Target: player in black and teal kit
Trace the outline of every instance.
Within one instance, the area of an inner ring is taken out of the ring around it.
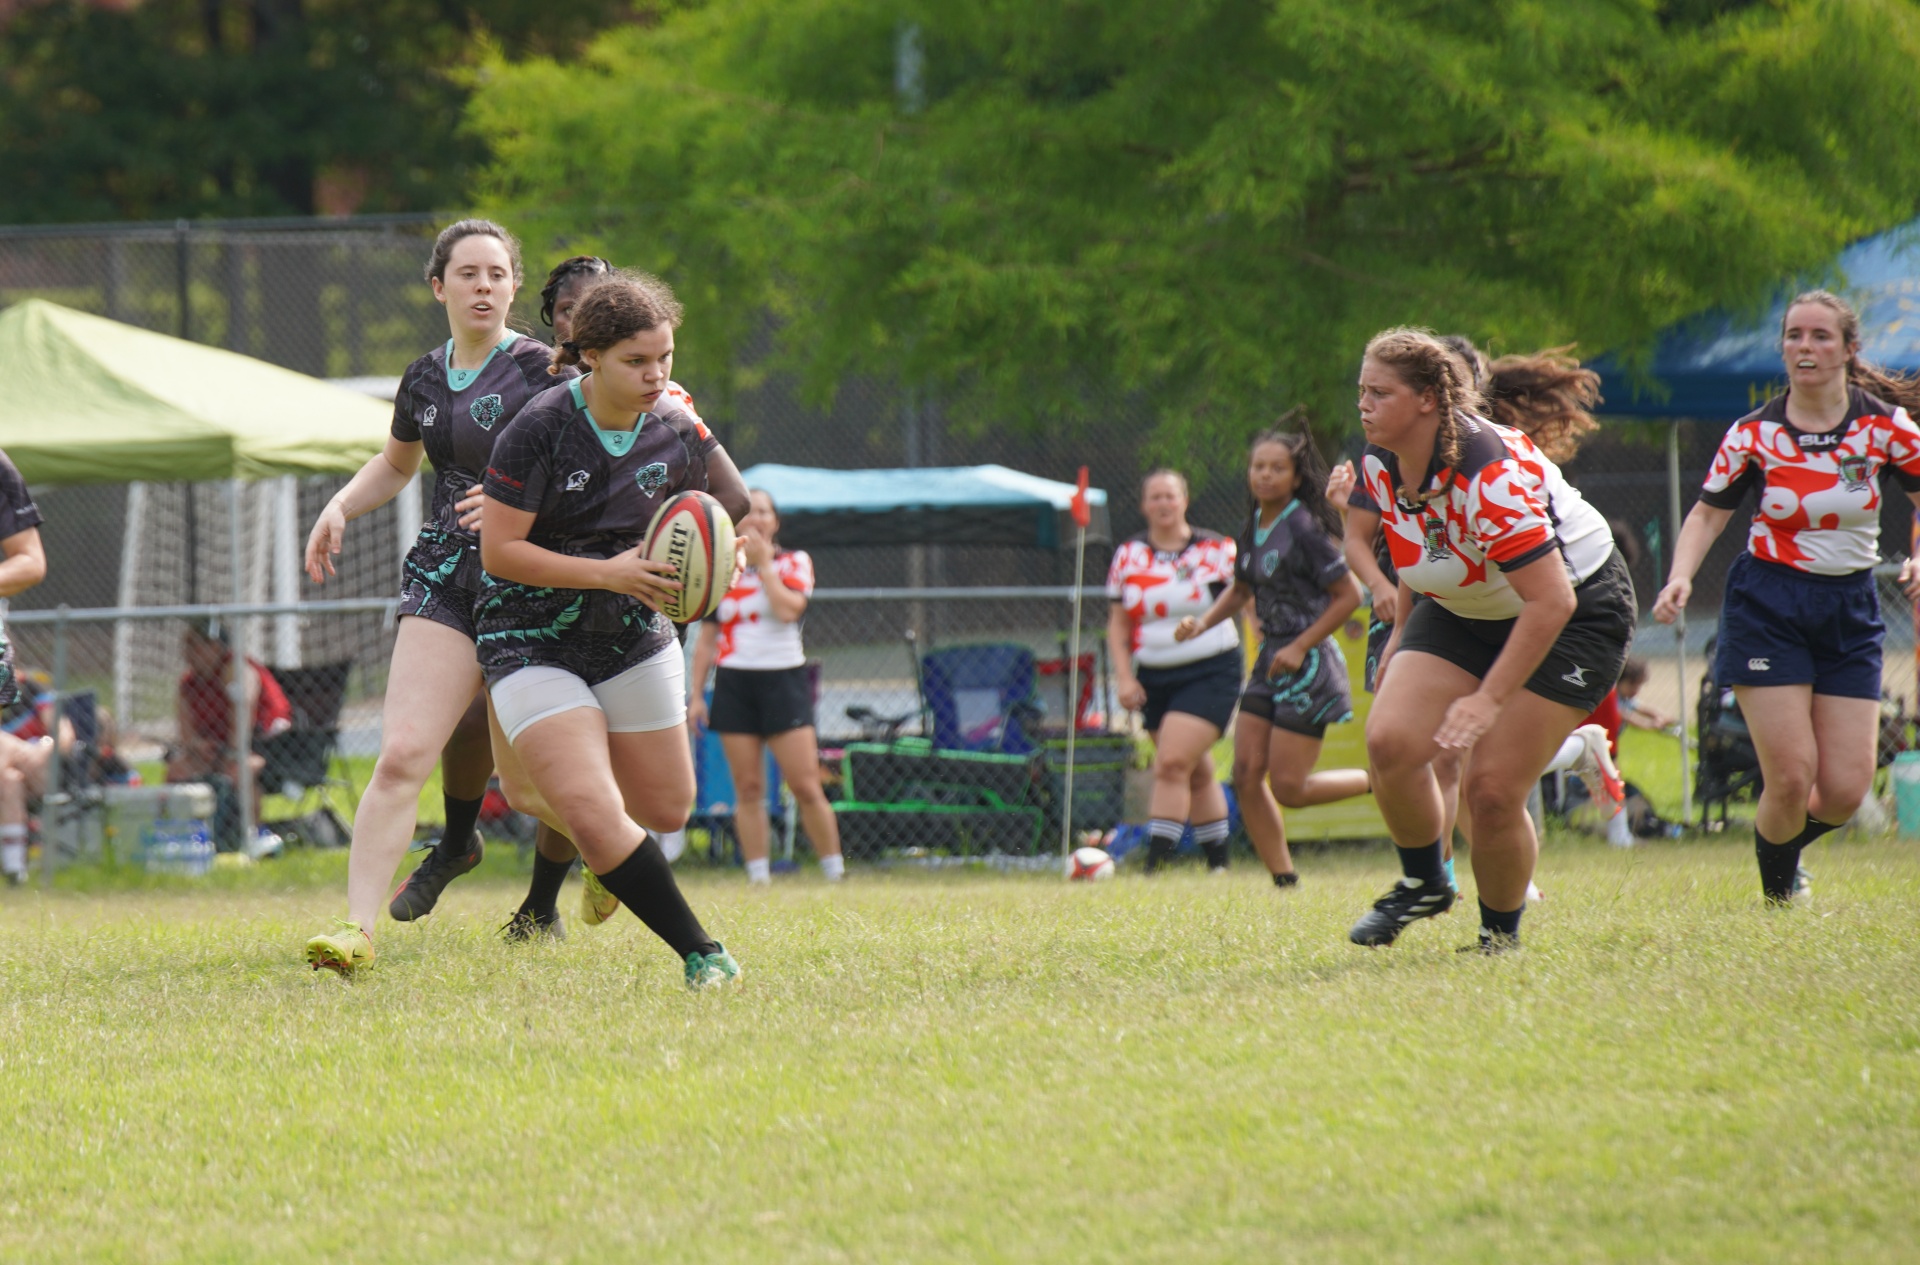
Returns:
[[[0,708],[14,703],[20,696],[12,646],[4,628],[5,600],[40,583],[46,575],[46,559],[38,530],[43,520],[19,471],[5,454],[0,452]],[[25,775],[9,762],[0,774],[0,872],[6,882],[17,884],[26,880],[27,834]]]
[[[486,475],[485,590],[477,614],[478,652],[508,750],[500,753],[502,781],[516,804],[532,801],[565,826],[592,873],[681,957],[690,987],[721,983],[739,973],[731,955],[707,934],[682,898],[655,835],[684,826],[695,789],[687,737],[684,658],[671,626],[656,606],[678,582],[637,549],[657,511],[676,493],[693,488],[712,491],[737,521],[747,510],[746,490],[733,463],[702,423],[667,394],[679,307],[665,286],[653,279],[616,275],[583,296],[554,362],[589,366],[589,376],[554,387],[533,400],[497,443]]]
[[[481,683],[474,651],[473,609],[480,585],[478,484],[495,440],[528,399],[552,384],[548,348],[505,327],[521,274],[518,243],[489,220],[465,220],[441,232],[426,271],[437,298],[447,309],[451,339],[410,365],[402,380],[386,450],[363,468],[323,511],[307,543],[307,571],[317,584],[330,574],[347,522],[394,498],[428,457],[436,470],[431,512],[404,564],[400,617],[383,712],[381,750],[375,771],[356,813],[348,882],[349,918],[340,930],[308,941],[309,963],[347,973],[373,960],[370,930],[415,827],[419,791],[470,709]],[[392,913],[403,920],[427,911],[448,880],[478,863],[480,848],[472,829],[490,770],[484,714],[448,755],[448,831],[392,902]]]
[[[1254,604],[1264,640],[1242,697],[1235,732],[1234,782],[1244,825],[1278,886],[1296,882],[1278,805],[1301,807],[1362,795],[1370,786],[1365,769],[1315,770],[1326,727],[1352,718],[1345,660],[1331,634],[1358,607],[1360,592],[1332,535],[1332,515],[1324,498],[1326,473],[1306,435],[1267,431],[1256,437],[1249,458],[1249,489],[1256,504],[1236,545],[1235,581],[1202,616],[1183,619],[1175,635],[1184,642]]]

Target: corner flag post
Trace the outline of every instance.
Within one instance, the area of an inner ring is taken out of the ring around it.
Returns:
[[[1089,470],[1084,464],[1078,470],[1076,488],[1070,503],[1071,514],[1076,525],[1076,560],[1069,642],[1069,672],[1066,705],[1068,727],[1061,842],[1063,865],[1072,852],[1074,786],[1076,774],[1076,742],[1079,719],[1078,696],[1078,668],[1080,653],[1081,615],[1086,537],[1090,521],[1090,508],[1088,500]]]

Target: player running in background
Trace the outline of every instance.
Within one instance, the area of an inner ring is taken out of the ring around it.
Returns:
[[[1212,870],[1227,866],[1228,807],[1211,759],[1211,749],[1230,725],[1243,682],[1240,640],[1235,621],[1227,620],[1183,643],[1175,635],[1182,618],[1202,616],[1234,582],[1235,542],[1188,524],[1189,484],[1180,472],[1164,468],[1151,471],[1141,483],[1141,508],[1148,529],[1124,541],[1114,553],[1107,583],[1110,606],[1108,641],[1121,706],[1144,713],[1144,726],[1155,745],[1146,872],[1152,875],[1172,855],[1189,821]]]
[[[1351,507],[1381,516],[1399,576],[1398,612],[1380,670],[1367,735],[1375,794],[1398,849],[1404,876],[1349,932],[1357,945],[1388,946],[1410,922],[1450,910],[1457,895],[1443,868],[1441,831],[1446,816],[1432,762],[1441,749],[1475,752],[1463,775],[1462,797],[1471,810],[1472,861],[1482,910],[1477,948],[1492,952],[1516,943],[1538,846],[1526,799],[1561,744],[1612,688],[1631,641],[1637,613],[1630,578],[1605,521],[1524,434],[1486,421],[1467,364],[1430,333],[1402,328],[1383,332],[1368,343],[1359,378],[1359,408],[1368,442]]]
[[[335,933],[316,937],[306,947],[309,962],[345,973],[372,960],[371,929],[415,828],[419,793],[445,747],[448,831],[390,902],[393,916],[404,921],[430,911],[447,882],[479,864],[482,848],[473,828],[493,765],[484,725],[448,748],[481,685],[473,620],[481,579],[478,537],[481,501],[477,486],[498,434],[528,400],[551,385],[548,347],[505,327],[522,274],[518,242],[490,220],[462,220],[440,232],[426,271],[436,299],[447,308],[449,342],[414,361],[403,375],[386,450],[367,463],[325,507],[310,534],[305,558],[308,575],[318,585],[333,573],[348,522],[390,501],[429,457],[436,473],[430,513],[405,561],[398,627],[383,707],[381,751],[355,815],[348,879],[348,917]]]
[[[1751,490],[1758,497],[1746,547],[1729,570],[1720,618],[1715,680],[1733,688],[1759,757],[1764,784],[1755,819],[1756,852],[1764,898],[1775,905],[1804,898],[1810,888],[1799,858],[1805,846],[1848,821],[1868,792],[1877,766],[1883,630],[1872,570],[1879,558],[1882,476],[1890,473],[1901,490],[1920,507],[1920,433],[1908,411],[1920,405],[1920,380],[1890,375],[1859,358],[1859,319],[1849,304],[1824,290],[1797,295],[1783,316],[1781,347],[1789,388],[1731,427],[1716,453],[1703,489],[1680,531],[1667,583],[1656,600],[1655,619],[1671,624],[1686,605],[1702,558]],[[1909,597],[1920,596],[1920,567],[1909,557],[1898,576]]]
[[[680,585],[638,548],[658,508],[682,489],[710,489],[736,520],[748,510],[745,488],[730,458],[695,416],[665,397],[680,309],[667,287],[651,277],[617,275],[591,288],[574,309],[572,334],[553,355],[557,367],[585,362],[589,374],[544,392],[525,409],[496,445],[486,477],[485,594],[478,611],[478,644],[497,718],[512,749],[502,753],[501,774],[510,802],[523,802],[526,783],[564,828],[604,887],[674,949],[691,988],[721,983],[739,974],[734,958],[706,932],[685,902],[654,834],[683,827],[696,789],[687,732],[684,658],[671,626],[653,605]]]
[[[1351,719],[1351,699],[1345,659],[1331,635],[1358,608],[1361,592],[1332,535],[1340,526],[1324,495],[1327,473],[1307,435],[1268,429],[1253,439],[1247,473],[1253,507],[1236,545],[1235,580],[1202,615],[1183,617],[1174,633],[1181,643],[1200,637],[1253,603],[1264,639],[1239,705],[1232,778],[1246,831],[1278,887],[1292,886],[1297,878],[1278,805],[1304,807],[1359,796],[1370,788],[1364,769],[1315,770],[1327,726]]]
[[[745,561],[713,617],[701,623],[694,654],[688,718],[696,728],[707,724],[719,735],[734,785],[734,820],[749,883],[770,883],[769,838],[765,758],[769,748],[794,800],[825,877],[836,882],[845,874],[837,820],[821,782],[812,685],[801,638],[801,624],[814,584],[813,562],[805,552],[781,549],[777,542],[779,518],[772,496],[762,489],[750,490],[751,510],[739,526]],[[715,670],[711,715],[703,694],[708,670]]]
[[[44,522],[21,474],[4,452],[0,452],[0,708],[12,703],[20,696],[13,649],[4,627],[6,600],[43,582],[46,574],[46,558],[38,527]],[[24,791],[19,789],[19,775],[11,775],[6,788],[0,788],[0,801],[10,805],[17,800],[18,810],[0,811],[0,873],[8,884],[17,885],[26,881],[28,834]],[[11,774],[11,761],[5,766]]]
[[[539,937],[564,938],[564,927],[557,908],[559,893],[579,851],[556,825],[539,819],[536,832],[533,868],[527,895],[502,931],[509,940],[519,942]],[[596,256],[573,256],[553,267],[541,291],[540,320],[552,329],[556,345],[571,339],[573,309],[588,289],[613,275],[612,265]],[[617,912],[618,902],[599,882],[590,869],[583,869],[583,888],[580,905],[582,921],[596,926]],[[691,398],[677,383],[668,381],[665,394],[699,419]],[[486,728],[490,717],[484,694],[475,702],[480,724]],[[503,735],[494,734],[495,744],[503,749],[507,746]]]

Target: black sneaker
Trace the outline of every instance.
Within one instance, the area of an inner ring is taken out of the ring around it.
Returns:
[[[501,928],[501,934],[509,943],[525,943],[537,939],[564,941],[566,937],[563,921],[557,910],[543,915],[535,915],[523,909],[516,912],[506,925]]]
[[[1413,921],[1438,915],[1451,909],[1456,899],[1456,891],[1450,886],[1425,884],[1418,880],[1401,878],[1389,892],[1375,903],[1371,911],[1354,924],[1349,933],[1352,943],[1369,947],[1382,947],[1391,945],[1406,925]]]
[[[471,850],[464,856],[453,861],[444,860],[437,847],[430,849],[418,866],[394,893],[389,906],[390,915],[395,921],[406,922],[425,916],[433,910],[446,886],[454,879],[477,868],[485,852],[482,841],[477,832],[473,837]]]
[[[1296,871],[1289,871],[1271,875],[1273,883],[1276,888],[1284,889],[1294,887],[1299,884],[1299,877]]]

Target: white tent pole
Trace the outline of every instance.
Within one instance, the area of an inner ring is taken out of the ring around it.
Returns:
[[[1087,528],[1077,525],[1076,567],[1072,600],[1069,642],[1069,675],[1066,705],[1068,729],[1061,844],[1063,863],[1072,854],[1073,809],[1078,721],[1078,669],[1085,546]]]
[[[252,710],[247,704],[248,686],[252,670],[247,657],[247,638],[237,635],[237,629],[229,629],[232,648],[229,689],[233,708],[232,743],[235,760],[235,783],[241,850],[251,846],[254,834],[252,794],[254,777],[251,765]],[[242,601],[244,561],[241,524],[242,504],[242,483],[237,477],[228,480],[228,507],[230,563],[230,601]]]
[[[148,499],[148,486],[136,480],[128,485],[125,503],[117,603],[122,609],[134,606],[138,600],[138,580],[143,572],[144,523]],[[114,628],[113,670],[114,714],[119,723],[131,726],[138,715],[133,697],[135,677],[133,658],[135,624],[125,620],[116,620]]]
[[[298,601],[301,552],[297,520],[298,482],[294,476],[281,476],[270,483],[272,598],[278,604]],[[300,625],[298,616],[289,613],[275,616],[273,663],[279,667],[298,667],[301,663]]]
[[[1683,608],[1675,623],[1676,664],[1680,726],[1680,782],[1682,790],[1682,822],[1691,823],[1693,814],[1693,788],[1691,778],[1691,744],[1689,736],[1688,717],[1686,634],[1686,616]],[[1681,422],[1676,418],[1670,428],[1668,450],[1668,472],[1670,511],[1672,522],[1672,545],[1669,550],[1669,557],[1677,550],[1683,521],[1681,505],[1679,440]]]

